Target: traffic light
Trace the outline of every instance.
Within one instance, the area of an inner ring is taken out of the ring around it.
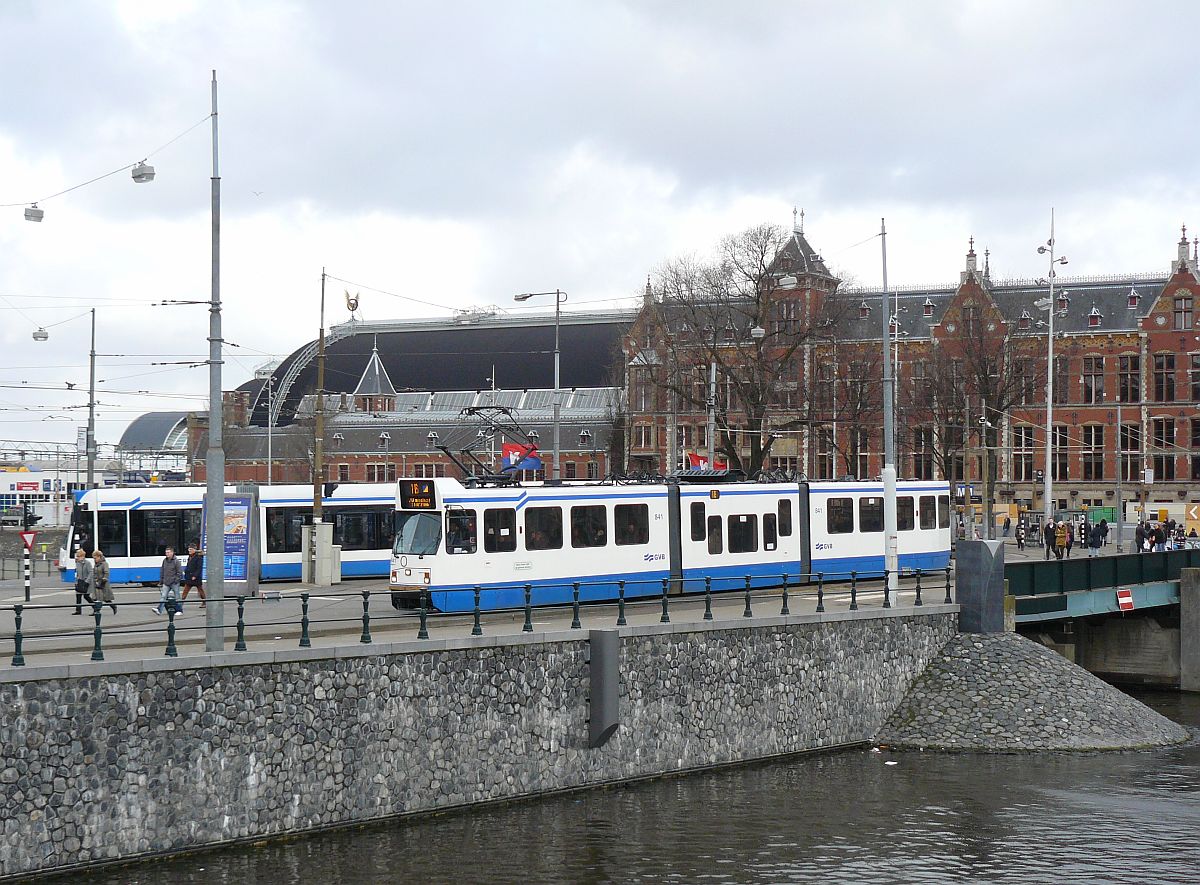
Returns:
[[[40,521],[42,517],[33,513],[29,504],[22,504],[22,527],[27,530]]]

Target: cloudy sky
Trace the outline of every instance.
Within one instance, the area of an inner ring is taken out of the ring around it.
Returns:
[[[1050,206],[1057,208],[1059,246],[1076,274],[1165,271],[1184,221],[1200,229],[1195,52],[1200,6],[1184,2],[780,2],[304,3],[280,2],[47,2],[0,0],[0,45],[7,81],[0,119],[0,204],[37,200],[145,157],[196,123],[205,123],[150,157],[158,179],[136,186],[126,171],[42,203],[46,220],[28,224],[20,206],[0,209],[0,440],[73,440],[86,408],[87,364],[88,307],[97,307],[99,441],[114,443],[131,418],[151,408],[204,408],[206,369],[169,363],[205,359],[208,314],[203,307],[153,305],[209,295],[210,77],[218,70],[223,207],[222,278],[228,390],[316,334],[321,269],[358,285],[364,319],[446,315],[454,308],[511,304],[514,292],[562,287],[577,309],[629,304],[658,262],[683,252],[704,253],[722,235],[763,221],[791,224],[793,205],[805,208],[807,236],[836,270],[864,285],[879,284],[878,239],[861,245],[887,216],[891,283],[934,283],[956,279],[969,236],[991,251],[993,278],[1045,274],[1036,246],[1048,236]],[[337,282],[331,283],[328,322],[348,319]],[[33,342],[36,327],[47,326],[49,341]]]

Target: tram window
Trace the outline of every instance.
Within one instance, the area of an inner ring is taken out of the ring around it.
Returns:
[[[707,518],[707,543],[708,553],[714,555],[720,555],[723,551],[722,526],[721,517],[716,514]]]
[[[633,504],[631,505],[615,505],[614,510],[614,528],[617,545],[640,545],[649,543],[649,533],[648,504]]]
[[[304,521],[309,508],[288,507],[284,508],[272,507],[267,510],[267,553],[286,553],[299,552],[301,548],[301,539]]]
[[[128,556],[127,511],[103,512],[98,514],[98,547],[107,556],[111,558]]]
[[[915,529],[915,513],[914,500],[911,496],[897,497],[897,531],[910,531]]]
[[[199,549],[203,549],[202,526],[203,522],[202,511],[198,509],[188,509],[183,511],[183,537],[181,541],[182,550],[186,553],[187,546],[192,543],[196,543]]]
[[[335,511],[332,515],[334,530],[334,543],[340,545],[344,551],[371,549],[369,535],[368,514],[361,511]]]
[[[728,516],[728,549],[730,553],[743,553],[756,552],[758,548],[758,515],[746,514],[738,514]]]
[[[859,532],[879,532],[883,531],[884,516],[883,511],[883,499],[875,497],[864,497],[859,500]]]
[[[562,512],[561,507],[530,507],[525,510],[525,549],[533,550],[561,549],[563,545]]]
[[[920,529],[927,530],[936,528],[936,500],[934,496],[920,496]]]
[[[790,499],[781,499],[778,503],[778,532],[780,536],[786,537],[792,535],[792,503]]]
[[[774,551],[777,547],[777,515],[772,513],[768,513],[763,515],[763,534],[764,550],[769,551]]]
[[[827,534],[852,533],[854,528],[853,509],[853,498],[846,497],[844,498],[830,498],[827,502]]]
[[[571,539],[572,547],[579,548],[602,547],[607,545],[607,515],[605,506],[579,506],[571,508]]]
[[[128,511],[129,517],[130,557],[163,557],[166,547],[171,547],[178,552],[182,547],[182,510],[147,509]]]
[[[485,552],[511,552],[516,550],[516,521],[515,510],[510,508],[503,509],[488,509],[484,511],[484,546]]]
[[[694,502],[690,505],[691,519],[691,541],[704,541],[706,536],[705,519],[705,504],[702,502]]]
[[[455,509],[447,512],[446,522],[447,526],[446,536],[447,552],[451,554],[471,554],[477,551],[477,533],[476,510]]]
[[[939,495],[937,500],[938,506],[938,516],[939,528],[950,528],[950,508],[948,495]]]

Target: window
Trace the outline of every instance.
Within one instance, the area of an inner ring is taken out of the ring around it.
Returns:
[[[935,529],[937,525],[937,513],[936,500],[935,496],[921,496],[919,500],[919,507],[920,529],[927,530]]]
[[[817,439],[816,444],[817,457],[816,464],[816,474],[818,479],[832,479],[834,474],[835,456],[833,442],[833,429],[827,425],[816,428]]]
[[[912,531],[915,527],[915,513],[914,500],[911,496],[897,497],[897,531]]]
[[[640,449],[653,448],[654,444],[654,425],[640,424],[634,426],[634,447]]]
[[[593,460],[588,462],[588,466],[587,475],[588,479],[596,479],[599,475],[599,467],[597,462]]]
[[[1012,429],[1013,435],[1013,477],[1015,482],[1032,482],[1034,478],[1033,456],[1034,442],[1034,429],[1030,426],[1017,426]]]
[[[1190,354],[1190,377],[1191,399],[1196,402],[1200,402],[1200,354]]]
[[[915,479],[924,480],[933,480],[933,429],[928,427],[920,427],[913,430],[913,475]]]
[[[1141,425],[1137,424],[1122,424],[1119,430],[1119,447],[1121,451],[1121,475],[1123,480],[1140,482],[1142,478],[1143,465],[1141,453],[1142,443]]]
[[[1155,354],[1154,359],[1154,399],[1158,402],[1170,402],[1175,400],[1175,359],[1174,354]]]
[[[1068,457],[1069,436],[1068,427],[1064,425],[1054,425],[1052,436],[1053,453],[1052,459],[1052,478],[1056,481],[1066,481],[1069,477],[1069,466]]]
[[[110,558],[128,556],[127,512],[123,510],[114,512],[110,511],[100,511],[97,515],[97,541],[96,548]]]
[[[774,551],[777,547],[777,516],[773,513],[768,513],[763,515],[763,534],[764,550],[769,551]]]
[[[851,533],[854,529],[853,510],[853,499],[848,497],[842,498],[830,498],[827,503],[827,530],[829,534]]]
[[[577,479],[577,466],[576,462],[568,461],[563,464],[564,470],[564,478],[569,479]]]
[[[730,553],[743,553],[756,552],[758,548],[758,516],[751,514],[740,514],[728,516],[728,549]]]
[[[784,498],[778,501],[778,527],[779,535],[786,537],[792,534],[792,501]]]
[[[883,499],[875,497],[864,497],[859,500],[859,532],[878,532],[883,531]]]
[[[1104,480],[1104,425],[1084,425],[1082,429],[1083,441],[1082,470],[1083,480]]]
[[[614,527],[617,545],[640,545],[649,543],[649,531],[648,504],[631,504],[629,505],[615,505],[614,510]]]
[[[676,446],[688,449],[691,445],[691,425],[684,424],[676,425]]]
[[[571,541],[572,547],[579,548],[607,547],[607,512],[604,506],[587,505],[571,507]]]
[[[1157,454],[1152,457],[1152,463],[1154,471],[1154,477],[1155,481],[1175,480],[1175,455]]]
[[[397,466],[393,463],[366,464],[366,481],[374,483],[393,482],[397,480]]]
[[[722,523],[719,515],[708,516],[707,525],[707,541],[708,553],[714,555],[723,553]]]
[[[410,465],[411,475],[415,478],[433,478],[445,476],[445,463],[417,463]],[[395,480],[394,471],[394,465],[392,465],[393,469],[392,474],[392,479]]]
[[[631,379],[632,387],[633,410],[637,412],[648,412],[654,410],[654,385],[650,370],[642,368],[633,370]]]
[[[310,517],[312,507],[272,507],[267,510],[267,553],[294,553],[301,551],[301,537],[306,519]]]
[[[1083,388],[1083,403],[1104,403],[1104,358],[1100,356],[1083,357],[1083,372],[1082,376]]]
[[[562,512],[560,507],[528,507],[524,513],[525,550],[561,549],[563,545]]]
[[[1118,358],[1119,363],[1118,370],[1118,397],[1121,402],[1126,403],[1139,401],[1141,396],[1140,371],[1140,355],[1123,355]]]
[[[938,520],[939,528],[945,529],[950,527],[950,504],[949,495],[938,495]]]
[[[186,543],[200,539],[201,509],[173,510],[147,508],[129,511],[129,556],[163,557],[166,547],[170,547],[178,554],[186,554]]]
[[[446,534],[447,541],[446,546],[447,552],[451,554],[474,554],[477,549],[477,530],[476,511],[472,509],[452,509],[447,511],[446,522],[447,527]]]
[[[690,505],[691,525],[691,540],[699,542],[706,539],[705,503],[701,502],[694,502]]]
[[[511,508],[501,509],[484,509],[484,551],[490,553],[501,552],[512,552],[516,550],[516,517],[515,510]]]
[[[971,338],[975,338],[979,336],[980,330],[978,308],[973,305],[966,305],[961,310],[962,332],[964,337]]]
[[[1191,330],[1193,327],[1193,298],[1189,295],[1181,295],[1174,298],[1173,314],[1174,322],[1173,328],[1177,330]]]
[[[1173,418],[1152,418],[1152,435],[1151,444],[1154,448],[1173,450],[1175,446],[1175,423]],[[1175,458],[1173,452],[1169,454],[1164,453],[1152,455],[1152,463],[1155,481],[1175,480]]]
[[[1062,404],[1070,402],[1070,359],[1066,357],[1054,357],[1054,404]]]
[[[341,483],[350,482],[350,465],[346,463],[339,463],[337,466],[337,481]]]

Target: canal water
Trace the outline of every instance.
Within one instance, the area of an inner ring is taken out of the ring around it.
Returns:
[[[1180,883],[1200,881],[1200,740],[1160,751],[1074,755],[990,755],[851,751],[726,770],[330,834],[288,842],[195,855],[175,861],[127,867],[71,880],[91,885],[145,883],[358,885],[362,883],[856,883]],[[1200,734],[1200,695],[1142,693],[1139,698]]]

